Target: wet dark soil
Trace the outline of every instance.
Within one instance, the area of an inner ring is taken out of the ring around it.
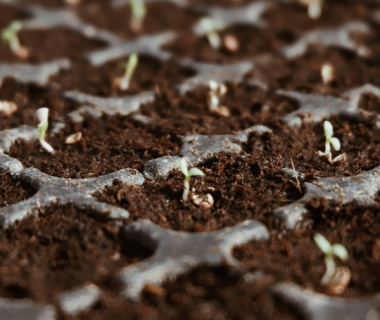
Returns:
[[[89,52],[93,51],[97,49],[105,48],[105,44],[101,41],[87,38],[76,31],[70,29],[59,27],[49,29],[47,30],[24,30],[19,33],[19,38],[22,45],[29,49],[30,54],[27,60],[21,60],[11,52],[7,43],[2,42],[0,46],[0,56],[2,61],[7,62],[18,62],[41,63],[59,59],[62,58],[67,58],[71,60],[82,60],[84,55]]]
[[[141,35],[170,30],[178,32],[178,39],[164,47],[173,54],[173,59],[161,63],[153,57],[141,56],[129,91],[123,92],[112,86],[112,81],[124,71],[118,64],[127,61],[127,56],[93,68],[83,57],[90,52],[105,48],[104,43],[86,38],[78,32],[62,28],[20,32],[21,42],[31,50],[30,63],[44,62],[63,57],[72,60],[72,68],[55,75],[46,87],[6,80],[0,90],[0,100],[15,101],[20,109],[10,117],[0,116],[0,131],[31,123],[33,112],[40,107],[49,107],[52,120],[78,108],[78,104],[62,98],[63,91],[73,89],[100,96],[126,96],[149,90],[155,90],[156,101],[142,105],[140,112],[150,121],[142,124],[131,116],[103,116],[98,119],[86,118],[82,124],[74,124],[65,118],[66,128],[55,136],[48,131],[47,140],[56,150],[54,155],[47,154],[38,143],[17,142],[8,153],[28,167],[34,167],[53,176],[68,178],[91,178],[126,168],[134,168],[142,172],[146,161],[168,155],[180,155],[181,137],[191,134],[233,134],[257,124],[267,125],[273,132],[262,135],[250,134],[241,155],[216,154],[215,159],[199,165],[205,176],[190,178],[191,193],[199,195],[211,194],[215,202],[209,210],[201,209],[190,200],[182,202],[183,175],[175,170],[165,180],[147,181],[140,187],[127,187],[116,180],[113,185],[96,194],[98,200],[125,208],[130,214],[129,222],[147,218],[164,228],[193,232],[213,231],[251,219],[258,219],[270,230],[271,238],[267,243],[251,242],[234,249],[234,256],[245,265],[246,271],[238,273],[223,267],[215,269],[202,267],[163,285],[162,290],[145,290],[141,303],[120,301],[114,294],[110,279],[120,268],[148,257],[152,253],[135,244],[126,244],[120,239],[119,228],[105,217],[94,219],[74,207],[57,205],[0,232],[0,297],[27,298],[41,302],[51,302],[57,294],[87,282],[94,282],[105,290],[105,294],[91,310],[75,319],[237,319],[304,319],[269,294],[270,287],[279,281],[288,280],[320,292],[326,292],[319,284],[324,271],[323,256],[312,239],[313,232],[321,232],[330,242],[343,244],[349,251],[349,261],[336,263],[350,267],[352,279],[343,297],[370,296],[380,291],[378,271],[380,261],[379,226],[380,204],[362,208],[354,204],[329,206],[322,200],[308,203],[308,229],[277,232],[272,210],[289,204],[302,197],[304,190],[281,170],[293,167],[304,174],[307,182],[319,177],[341,177],[357,175],[380,165],[379,136],[375,116],[380,113],[380,99],[372,95],[362,95],[359,108],[375,114],[359,119],[330,117],[335,136],[341,141],[342,149],[332,155],[347,154],[346,163],[325,164],[316,154],[324,149],[323,121],[313,124],[303,123],[300,129],[294,130],[284,125],[282,118],[299,107],[297,102],[275,94],[277,88],[316,94],[341,96],[345,91],[369,83],[380,87],[380,55],[378,25],[371,17],[378,5],[365,2],[326,1],[321,19],[313,21],[307,17],[305,8],[296,4],[284,3],[262,15],[268,26],[262,29],[237,24],[219,33],[223,36],[230,33],[240,41],[240,49],[235,53],[213,50],[205,37],[196,37],[189,32],[201,15],[187,8],[181,8],[167,2],[149,4],[144,28],[137,34],[129,30],[129,5],[114,9],[107,1],[85,0],[76,10],[87,21],[129,40]],[[231,112],[229,118],[210,112],[207,104],[208,89],[202,86],[180,97],[174,87],[194,75],[195,71],[178,66],[182,57],[205,61],[223,63],[249,60],[257,64],[240,84],[227,83],[228,92],[219,102]],[[370,55],[365,59],[346,49],[310,47],[303,56],[287,61],[277,53],[282,46],[292,44],[306,31],[321,27],[333,27],[352,20],[365,20],[374,30],[369,36],[354,36],[357,41],[369,47]],[[29,198],[35,191],[13,181],[8,173],[1,171],[0,205],[5,206]],[[4,27],[12,20],[26,17],[21,11],[0,5],[0,26]],[[336,79],[329,85],[323,85],[319,70],[324,62],[334,64]],[[20,61],[11,54],[6,44],[0,44],[0,61]],[[63,142],[68,136],[80,131],[83,139],[72,146]],[[208,0],[212,4],[237,6],[251,1]],[[62,0],[32,0],[51,7],[66,6]],[[250,83],[253,78],[268,84],[268,91]],[[247,280],[257,271],[263,271],[265,276],[254,281]]]
[[[191,32],[183,32],[179,38],[163,46],[164,49],[170,52],[177,58],[190,58],[201,61],[222,63],[244,61],[250,61],[256,56],[278,50],[282,46],[288,44],[279,37],[273,37],[268,29],[260,29],[254,26],[240,25],[232,26],[218,33],[222,41],[226,36],[231,35],[235,37],[239,44],[239,49],[235,52],[231,52],[222,47],[218,50],[214,49],[210,44],[206,36],[198,36]]]
[[[116,79],[123,77],[125,70],[125,65],[128,60],[128,56],[114,60],[101,66],[93,66],[89,63],[82,62],[74,64],[70,69],[62,71],[57,75],[52,77],[52,81],[58,85],[61,90],[77,90],[81,92],[98,96],[108,97],[113,96],[125,96],[143,92],[149,90],[160,90],[169,88],[175,84],[179,84],[196,73],[190,68],[181,67],[173,60],[162,62],[150,56],[140,55],[138,64],[131,79],[129,89],[124,91],[120,89],[120,86],[116,84]]]
[[[211,209],[205,210],[192,203],[190,196],[186,202],[182,202],[183,184],[183,174],[179,171],[171,174],[168,180],[162,181],[146,181],[142,187],[128,187],[116,181],[112,187],[107,187],[103,194],[95,194],[100,201],[123,207],[130,213],[129,221],[133,221],[146,218],[163,227],[183,231],[201,232],[218,230],[249,219],[257,219],[269,226],[273,224],[271,211],[275,208],[286,205],[298,199],[302,196],[297,188],[296,184],[281,171],[269,164],[258,163],[255,156],[240,157],[222,154],[217,154],[216,160],[203,166],[197,166],[205,173],[205,177],[193,177],[190,181],[190,189],[194,195],[202,195],[211,194],[215,202]]]
[[[50,175],[65,178],[89,178],[99,176],[126,168],[133,168],[141,170],[146,161],[166,155],[175,154],[179,152],[177,143],[163,137],[159,138],[126,117],[119,117],[115,118],[104,116],[100,119],[87,118],[81,125],[68,125],[64,131],[46,139],[55,150],[55,154],[50,154],[43,150],[38,142],[30,143],[19,141],[10,149],[9,156],[20,159],[25,167],[34,167]],[[79,142],[69,145],[65,144],[66,137],[80,131],[83,137]]]
[[[370,58],[366,59],[360,58],[350,51],[333,48],[323,48],[311,47],[307,53],[298,58],[288,60],[281,58],[277,58],[273,60],[259,62],[248,75],[247,79],[258,79],[267,84],[272,89],[294,90],[307,93],[315,94],[340,96],[344,92],[366,84],[380,85],[379,66],[379,62]],[[334,68],[334,80],[328,84],[324,84],[321,75],[321,67],[327,63],[331,64]],[[355,73],[346,72],[351,68],[354,69]]]
[[[150,252],[138,245],[126,243],[120,239],[119,227],[106,219],[106,217],[93,219],[86,213],[69,206],[57,206],[41,211],[38,216],[31,216],[4,231],[0,231],[0,274],[0,296],[10,298],[29,298],[41,302],[51,302],[55,295],[89,282],[102,286],[119,269],[149,256]]]
[[[295,170],[304,173],[310,178],[318,176],[325,177],[340,177],[356,175],[372,169],[380,164],[379,145],[376,122],[370,117],[362,121],[335,117],[327,119],[332,123],[334,130],[334,136],[340,140],[341,144],[341,151],[334,151],[331,147],[333,158],[345,152],[347,159],[345,162],[332,165],[321,160],[318,156],[318,151],[325,152],[325,137],[323,131],[323,121],[313,125],[304,124],[300,129],[296,130],[286,128],[280,124],[275,130],[273,135],[264,135],[261,139],[253,135],[246,145],[246,152],[266,160],[273,165],[285,168],[292,168],[291,157],[294,164]]]
[[[15,20],[19,20],[28,18],[28,15],[24,12],[23,11],[6,4],[0,4],[0,29],[2,29],[8,26],[11,22]]]
[[[374,294],[380,290],[380,278],[377,273],[380,263],[380,243],[376,237],[380,230],[379,213],[380,207],[378,201],[375,205],[368,207],[360,207],[355,204],[330,206],[323,200],[311,202],[308,208],[311,212],[309,216],[313,221],[310,230],[298,230],[284,234],[272,235],[270,241],[261,243],[255,242],[243,245],[234,249],[234,256],[242,262],[249,270],[266,270],[265,273],[274,277],[275,281],[290,280],[304,287],[310,288],[322,292],[326,290],[320,286],[320,281],[324,273],[324,256],[313,240],[312,235],[317,232],[325,236],[331,244],[340,243],[348,249],[349,257],[347,261],[343,262],[336,259],[337,265],[347,266],[351,272],[351,280],[349,286],[341,296],[352,297]]]
[[[34,190],[29,186],[14,180],[11,175],[7,170],[0,170],[0,207],[11,205],[25,200],[29,198],[35,194],[35,190]]]
[[[333,1],[325,1],[323,4],[323,10],[320,18],[314,20],[309,18],[307,14],[307,7],[299,4],[300,3],[285,3],[272,9],[267,11],[263,16],[273,30],[279,35],[286,35],[286,37],[297,37],[306,31],[319,28],[330,28],[338,26],[346,22],[359,20],[370,21],[374,8],[377,7],[375,3],[356,1],[348,2],[344,0],[335,0]],[[283,24],[283,17],[284,17],[293,23]]]
[[[118,35],[125,38],[134,38],[142,34],[151,34],[169,30],[174,30],[178,31],[188,29],[197,19],[199,15],[186,8],[182,8],[170,2],[153,2],[146,5],[147,13],[142,28],[138,33],[130,29],[130,23],[131,12],[129,3],[120,7],[112,7],[109,1],[96,1],[80,7],[80,17],[86,21],[100,28],[109,30],[114,32]]]
[[[272,296],[268,289],[269,280],[265,278],[250,282],[247,277],[223,267],[217,268],[211,268],[201,267],[186,275],[181,275],[176,281],[166,284],[163,291],[159,296],[146,292],[143,297],[142,303],[138,306],[119,299],[110,294],[104,296],[93,310],[76,318],[65,318],[65,320],[80,320],[145,319],[180,319],[196,320],[219,319],[240,319],[265,320],[270,319],[297,320],[302,319],[294,310]]]
[[[19,83],[12,79],[6,79],[0,88],[0,101],[13,101],[18,107],[17,111],[10,116],[0,113],[0,130],[10,129],[19,127],[23,125],[33,125],[33,115],[38,108],[47,107],[49,108],[49,115],[50,119],[55,119],[64,116],[68,113],[78,108],[78,104],[72,101],[66,100],[61,97],[61,92],[56,86],[44,87],[36,85]]]
[[[156,130],[160,130],[164,134],[185,136],[189,134],[196,134],[209,135],[237,133],[239,131],[244,130],[256,124],[272,125],[278,121],[284,116],[297,109],[297,104],[285,98],[270,94],[259,88],[245,84],[240,84],[226,83],[227,91],[226,95],[220,98],[220,105],[228,108],[231,116],[225,117],[209,110],[209,90],[206,86],[201,86],[179,97],[172,92],[167,90],[156,96],[155,102],[144,104],[141,108],[141,113],[146,116],[151,120],[147,127]]]
[[[283,99],[273,98],[264,113],[254,112],[265,100],[265,93],[253,87],[230,84],[228,93],[222,101],[231,111],[231,117],[224,117],[209,111],[207,104],[208,94],[207,88],[200,88],[181,97],[169,90],[160,91],[155,102],[147,104],[142,107],[142,114],[152,120],[148,125],[134,120],[133,116],[125,117],[114,117],[104,116],[99,119],[89,118],[81,124],[73,124],[67,119],[67,127],[62,133],[51,135],[48,130],[47,140],[56,151],[53,155],[44,152],[38,142],[31,143],[19,141],[11,148],[9,155],[18,159],[27,167],[34,167],[48,174],[60,177],[71,178],[86,178],[98,176],[126,168],[133,168],[141,171],[146,161],[167,155],[180,155],[181,137],[191,134],[233,134],[259,123],[264,123],[270,119],[279,119],[279,116],[286,115],[288,110],[293,110],[294,105]],[[70,135],[80,131],[84,139],[77,143],[72,145],[67,145],[63,142]],[[71,101],[66,101],[69,106]]]

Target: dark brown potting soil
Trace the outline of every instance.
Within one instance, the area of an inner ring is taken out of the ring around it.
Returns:
[[[301,92],[314,94],[339,96],[346,91],[363,85],[368,83],[378,86],[380,83],[380,75],[379,64],[375,60],[359,58],[350,51],[334,48],[325,48],[311,47],[308,52],[300,57],[289,60],[282,58],[278,58],[268,63],[262,62],[257,63],[248,76],[249,79],[259,79],[268,85],[270,89],[295,90]],[[335,70],[335,79],[329,84],[324,84],[321,75],[321,68],[326,63],[333,65]],[[355,73],[346,72],[350,68],[354,69]]]
[[[152,34],[170,30],[177,31],[188,29],[197,19],[199,15],[185,8],[182,8],[170,2],[154,2],[147,4],[147,14],[144,20],[142,30],[135,32],[131,30],[129,23],[130,23],[131,11],[128,3],[118,8],[113,8],[109,1],[94,1],[80,7],[80,17],[86,21],[100,28],[110,30],[114,32],[118,35],[129,39],[134,38],[142,34]]]
[[[0,29],[2,29],[8,26],[12,21],[17,20],[28,18],[28,15],[21,10],[17,9],[13,7],[2,3],[1,5],[0,3]]]
[[[78,108],[78,104],[72,101],[66,100],[61,97],[61,91],[54,87],[44,87],[36,85],[19,83],[12,79],[6,79],[0,88],[0,101],[13,101],[18,107],[17,111],[10,116],[0,113],[0,130],[11,129],[19,127],[23,125],[33,125],[33,115],[38,108],[47,107],[49,108],[49,118],[53,119],[64,116],[68,113]]]
[[[107,217],[102,217],[91,218],[88,213],[83,212],[71,206],[59,206],[41,210],[38,216],[31,216],[4,231],[0,231],[0,296],[8,298],[28,298],[41,302],[53,302],[54,296],[65,291],[90,282],[103,286],[116,271],[149,256],[150,252],[136,244],[130,244],[120,239],[119,228],[116,224],[107,221]]]
[[[194,71],[190,68],[181,67],[173,60],[162,62],[150,56],[146,56],[140,55],[138,64],[135,70],[128,90],[122,91],[120,86],[115,83],[116,78],[123,77],[125,70],[125,65],[128,60],[128,56],[114,60],[101,66],[94,66],[81,60],[68,70],[61,71],[58,75],[52,77],[52,81],[58,85],[63,90],[77,90],[84,93],[105,97],[118,96],[125,96],[139,93],[149,90],[161,90],[172,86],[181,83],[189,77],[194,76]]]
[[[21,60],[10,51],[8,44],[2,41],[0,45],[0,56],[3,62],[19,62],[39,63],[48,62],[62,58],[67,58],[71,60],[82,59],[83,55],[96,49],[100,49],[106,47],[104,42],[87,38],[76,31],[70,29],[59,27],[48,29],[49,30],[24,30],[19,33],[20,42],[24,46],[29,49],[30,55],[26,60]]]
[[[133,221],[146,218],[163,227],[177,230],[202,232],[207,231],[212,231],[231,226],[248,219],[255,219],[263,221],[268,226],[272,225],[272,218],[271,211],[276,208],[290,203],[301,197],[296,184],[282,172],[269,164],[259,166],[254,157],[239,157],[222,154],[218,154],[216,160],[198,168],[204,171],[205,177],[192,177],[190,182],[192,193],[198,195],[211,194],[215,202],[212,208],[208,210],[201,209],[190,201],[190,196],[187,202],[182,202],[183,182],[183,174],[179,171],[170,175],[169,179],[162,181],[146,181],[142,187],[127,187],[120,183],[116,183],[111,187],[106,187],[104,194],[97,194],[98,200],[123,207],[130,213],[129,221]]]
[[[62,132],[46,139],[55,149],[55,154],[49,154],[40,146],[39,142],[29,143],[20,141],[10,150],[9,155],[21,160],[25,167],[34,167],[50,175],[65,178],[89,178],[99,176],[127,168],[141,169],[146,161],[166,155],[178,154],[178,143],[169,139],[159,138],[126,117],[112,117],[104,116],[100,119],[87,118],[80,126],[70,125]],[[80,131],[83,138],[75,144],[65,144],[66,137]]]
[[[311,125],[304,120],[300,129],[293,129],[284,125],[281,118],[299,108],[297,101],[275,94],[276,89],[296,90],[300,92],[341,97],[343,92],[368,83],[380,86],[380,51],[378,25],[372,17],[376,5],[363,2],[325,1],[322,18],[310,20],[303,5],[284,3],[262,15],[269,27],[263,29],[246,25],[235,25],[219,33],[222,37],[230,33],[239,40],[241,47],[236,53],[212,50],[206,38],[191,34],[192,27],[202,15],[185,7],[181,8],[169,2],[148,4],[148,15],[140,33],[131,32],[129,25],[130,10],[128,4],[117,9],[111,7],[109,1],[83,0],[77,10],[82,18],[98,27],[107,29],[128,40],[144,35],[169,30],[176,31],[179,38],[163,47],[174,55],[172,59],[162,62],[151,56],[141,56],[129,91],[123,92],[112,86],[113,79],[124,74],[120,63],[127,61],[127,56],[94,68],[85,60],[84,55],[106,47],[104,43],[86,38],[78,32],[62,28],[20,32],[21,42],[31,50],[30,63],[41,63],[60,58],[70,58],[73,68],[59,72],[45,87],[6,79],[0,89],[0,100],[15,101],[20,109],[10,117],[0,116],[0,131],[31,123],[36,108],[49,107],[52,120],[78,108],[80,104],[62,98],[63,91],[75,89],[92,95],[120,97],[155,90],[156,101],[142,105],[139,111],[150,120],[144,124],[129,116],[103,116],[98,119],[87,117],[82,124],[74,124],[64,117],[66,128],[57,135],[48,130],[47,140],[56,150],[54,155],[46,153],[37,142],[29,143],[17,141],[8,154],[21,161],[25,167],[34,167],[50,175],[65,178],[92,178],[127,168],[134,168],[142,172],[146,161],[169,155],[181,155],[181,137],[191,134],[235,134],[256,124],[264,124],[274,131],[263,135],[250,134],[241,155],[218,153],[214,159],[198,165],[206,176],[190,178],[191,194],[204,195],[211,194],[215,202],[209,210],[201,209],[190,200],[182,202],[183,176],[180,171],[172,171],[166,179],[145,182],[142,186],[126,187],[119,180],[95,195],[98,200],[127,209],[131,216],[124,224],[146,218],[164,228],[192,232],[208,232],[237,224],[248,219],[258,219],[270,230],[270,240],[266,242],[251,242],[233,249],[233,255],[245,266],[240,274],[230,269],[201,267],[157,288],[145,288],[140,304],[116,298],[111,279],[117,270],[148,257],[153,253],[135,244],[125,243],[120,237],[119,226],[105,218],[94,217],[71,206],[58,205],[44,210],[0,232],[0,296],[7,298],[29,298],[35,301],[51,303],[57,294],[88,282],[94,282],[106,292],[91,310],[75,318],[61,315],[64,320],[157,319],[274,319],[278,320],[305,319],[283,304],[270,293],[270,286],[281,281],[291,281],[301,286],[325,293],[319,283],[324,272],[323,256],[311,237],[315,231],[325,235],[330,242],[343,244],[350,254],[346,263],[336,259],[337,264],[350,267],[352,279],[342,297],[358,297],[372,295],[380,291],[379,203],[363,208],[354,203],[334,206],[315,200],[308,204],[307,230],[276,230],[277,223],[272,213],[273,209],[292,203],[303,196],[304,192],[295,179],[287,176],[282,169],[293,167],[304,174],[306,182],[321,177],[346,177],[363,173],[380,165],[379,130],[375,117],[380,111],[380,99],[368,93],[361,98],[360,109],[375,113],[359,119],[333,116]],[[240,84],[227,83],[228,91],[220,102],[230,110],[230,118],[210,112],[207,105],[208,89],[203,85],[179,97],[174,87],[197,73],[193,69],[180,67],[179,60],[185,57],[202,61],[224,63],[243,61],[255,61],[255,66]],[[363,58],[348,50],[312,46],[300,57],[288,61],[278,54],[279,49],[296,41],[304,32],[321,27],[334,27],[351,20],[365,20],[374,30],[369,36],[353,35],[358,42],[369,47],[370,56]],[[0,207],[17,203],[32,196],[36,191],[14,181],[6,171],[0,171]],[[341,152],[333,151],[333,157],[345,152],[346,162],[333,165],[323,162],[316,153],[324,150],[323,124],[324,120],[332,121],[335,136],[342,142]],[[0,4],[0,28],[27,15],[21,11]],[[332,63],[336,70],[336,79],[329,85],[323,85],[319,70],[324,62]],[[20,62],[3,42],[0,46],[0,61]],[[206,0],[208,4],[237,6],[254,1]],[[54,7],[67,7],[62,0],[33,0],[33,2]],[[72,146],[63,142],[68,136],[80,131],[83,139]],[[254,78],[268,84],[268,91],[248,83]],[[262,271],[264,275],[253,280],[251,275]],[[276,58],[265,63],[267,56]]]
[[[124,320],[137,319],[141,320],[176,319],[198,320],[219,319],[236,319],[265,320],[270,319],[299,320],[303,318],[288,306],[279,301],[269,293],[268,285],[272,283],[272,278],[266,277],[253,281],[243,275],[223,267],[217,268],[211,268],[201,267],[186,275],[179,276],[176,281],[168,283],[159,291],[159,295],[145,291],[142,300],[142,304],[136,305],[119,299],[113,295],[107,293],[92,310],[78,317],[68,317],[64,320],[110,320],[117,319]]]
[[[273,37],[267,29],[260,29],[256,27],[243,25],[239,25],[227,28],[219,33],[222,40],[227,35],[233,35],[239,43],[239,48],[236,52],[232,53],[223,48],[220,50],[216,50],[212,48],[206,36],[201,37],[190,32],[183,32],[177,41],[175,40],[163,46],[164,49],[172,53],[178,58],[189,58],[200,61],[221,63],[242,61],[247,60],[252,60],[255,56],[273,51],[278,49],[286,43],[278,37]]]
[[[0,207],[6,206],[20,202],[25,200],[32,196],[35,192],[31,187],[16,181],[12,177],[10,173],[6,170],[0,170]]]
[[[312,226],[310,230],[298,230],[284,234],[272,235],[270,242],[254,242],[240,246],[234,249],[234,255],[251,270],[266,270],[265,273],[274,277],[277,281],[290,280],[304,287],[308,287],[321,292],[326,290],[319,285],[325,269],[324,265],[323,254],[316,245],[312,237],[315,231],[323,234],[332,244],[337,243],[341,244],[347,248],[349,255],[348,261],[343,262],[336,259],[337,264],[349,267],[351,274],[351,280],[349,285],[342,295],[346,297],[364,296],[376,293],[380,290],[380,278],[377,271],[380,265],[380,243],[377,239],[377,235],[380,229],[379,218],[379,202],[369,207],[360,207],[355,204],[330,206],[323,201],[313,201],[307,208],[311,210]]]
[[[341,143],[341,147],[340,151],[335,151],[331,148],[334,157],[339,155],[345,152],[347,160],[345,162],[332,165],[321,160],[318,155],[318,151],[325,152],[325,138],[323,130],[323,121],[313,125],[303,125],[299,130],[293,130],[279,125],[275,130],[273,135],[265,135],[260,138],[253,136],[246,145],[246,152],[259,158],[265,159],[274,165],[284,168],[292,168],[291,159],[293,160],[295,170],[304,173],[308,178],[321,177],[340,177],[356,175],[372,169],[380,164],[380,156],[378,128],[373,117],[369,117],[362,121],[340,117],[332,117],[328,119],[332,124],[334,129],[334,136],[338,138]]]

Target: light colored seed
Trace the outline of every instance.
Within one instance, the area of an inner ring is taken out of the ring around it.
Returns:
[[[166,294],[166,290],[163,288],[159,286],[149,283],[145,285],[144,290],[149,293],[156,296],[164,296]]]
[[[328,84],[335,80],[335,69],[333,65],[329,63],[324,63],[322,66],[321,70],[321,74],[322,80],[324,84]]]
[[[219,106],[217,109],[213,110],[215,112],[224,117],[228,117],[230,116],[230,112],[228,108],[224,106]]]
[[[326,291],[331,294],[338,295],[343,293],[349,284],[351,279],[351,273],[348,267],[337,267],[333,276],[330,280],[325,286],[326,286]]]
[[[213,206],[214,202],[214,200],[211,194],[206,194],[205,196],[199,195],[193,195],[192,198],[193,203],[199,206],[203,209],[205,210],[209,209]]]
[[[12,115],[13,113],[17,111],[18,107],[15,103],[7,101],[0,101],[0,110],[3,115],[8,116]]]
[[[82,136],[81,132],[76,132],[78,133],[73,134],[66,138],[65,143],[68,144],[73,144],[81,140],[82,138]]]
[[[223,37],[223,47],[229,52],[234,53],[238,51],[240,47],[240,44],[237,38],[232,34],[228,34]]]
[[[228,90],[226,85],[222,83],[219,85],[219,95],[224,96],[227,92]]]
[[[65,0],[65,1],[68,5],[77,6],[81,3],[81,0]]]

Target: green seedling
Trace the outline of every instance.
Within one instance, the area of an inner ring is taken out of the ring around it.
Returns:
[[[1,36],[2,40],[8,43],[10,47],[10,50],[17,56],[22,59],[26,59],[29,55],[29,50],[20,44],[18,33],[22,30],[22,26],[21,22],[17,21],[13,21],[9,26],[2,31]]]
[[[335,151],[339,151],[341,146],[340,143],[340,142],[337,138],[333,137],[333,129],[332,125],[329,121],[325,121],[324,124],[324,134],[326,138],[325,147],[325,154],[327,154],[331,152],[330,145],[330,143]]]
[[[44,149],[50,153],[54,153],[54,150],[51,145],[46,142],[45,139],[45,135],[48,128],[48,119],[49,109],[47,108],[39,108],[35,113],[33,119],[34,122],[37,127],[39,134],[39,140],[41,145]]]
[[[131,12],[131,18],[130,25],[131,29],[135,32],[139,32],[142,29],[143,21],[145,17],[147,12],[146,7],[143,0],[130,0]]]
[[[125,71],[124,75],[120,80],[119,86],[121,90],[128,90],[130,85],[131,79],[136,68],[138,63],[138,55],[135,53],[134,53],[129,56],[128,62],[123,65],[125,67]]]
[[[345,247],[339,244],[335,244],[331,245],[327,239],[319,233],[315,233],[313,237],[317,245],[325,255],[324,259],[326,266],[326,270],[324,275],[321,280],[321,285],[326,285],[333,279],[337,272],[334,260],[335,255],[343,261],[348,260],[348,253]]]
[[[203,17],[199,22],[201,28],[205,33],[211,46],[216,50],[218,50],[221,46],[222,41],[217,31],[223,28],[220,26],[218,27],[211,18],[207,17]]]
[[[188,166],[185,158],[181,158],[179,164],[181,172],[185,175],[184,184],[185,189],[184,190],[182,199],[185,201],[187,200],[190,187],[189,181],[192,176],[204,176],[204,174],[200,169],[196,168],[192,168],[189,170],[188,171]]]

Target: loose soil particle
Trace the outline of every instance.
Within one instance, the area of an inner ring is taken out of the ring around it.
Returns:
[[[273,319],[280,320],[298,320],[303,319],[296,312],[273,297],[267,289],[271,279],[265,278],[254,281],[246,281],[245,277],[223,267],[217,268],[201,267],[186,275],[179,276],[177,280],[164,285],[164,296],[156,296],[146,292],[143,297],[142,304],[137,305],[121,300],[114,296],[109,294],[103,297],[93,310],[76,318],[65,318],[65,320],[109,320],[118,319],[122,320],[143,319],[155,320],[160,319],[185,319],[189,320],[230,319],[265,320]]]
[[[235,225],[248,219],[257,219],[264,222],[266,226],[272,226],[272,209],[291,203],[302,196],[297,188],[296,184],[281,171],[273,168],[270,163],[265,164],[257,162],[254,156],[241,157],[222,154],[217,154],[217,160],[200,167],[204,172],[206,176],[191,178],[190,187],[194,194],[211,194],[216,202],[210,210],[204,210],[192,203],[189,198],[187,202],[182,202],[183,182],[183,174],[178,171],[171,174],[167,180],[161,181],[146,181],[142,187],[128,187],[116,182],[112,187],[107,187],[103,194],[95,194],[100,201],[123,207],[130,213],[129,222],[146,218],[163,227],[182,231],[201,232],[212,231]]]
[[[135,244],[125,243],[120,239],[119,228],[105,217],[90,218],[88,214],[69,206],[60,206],[42,210],[38,216],[31,216],[4,231],[0,231],[0,274],[0,296],[8,298],[29,298],[39,302],[52,302],[56,295],[66,290],[72,289],[87,282],[92,282],[101,286],[106,284],[111,276],[119,269],[149,256],[150,252]]]
[[[27,199],[34,195],[35,191],[29,186],[23,184],[14,180],[9,172],[5,170],[0,170],[0,207],[7,206],[13,204],[18,203]]]
[[[310,202],[309,208],[311,212],[310,217],[313,221],[311,230],[300,230],[292,231],[287,234],[273,234],[269,242],[254,242],[240,246],[234,249],[234,256],[242,262],[248,268],[252,270],[261,270],[274,277],[277,281],[290,280],[304,287],[308,287],[321,292],[325,291],[319,284],[325,270],[322,251],[316,246],[312,236],[315,231],[322,234],[332,243],[340,243],[348,249],[349,257],[345,263],[336,259],[337,265],[347,266],[351,272],[351,283],[341,296],[348,297],[354,297],[370,295],[380,291],[380,279],[378,271],[380,264],[380,243],[377,236],[380,231],[380,225],[379,214],[380,206],[378,202],[370,207],[360,207],[355,204],[330,206],[326,204],[324,200]]]

